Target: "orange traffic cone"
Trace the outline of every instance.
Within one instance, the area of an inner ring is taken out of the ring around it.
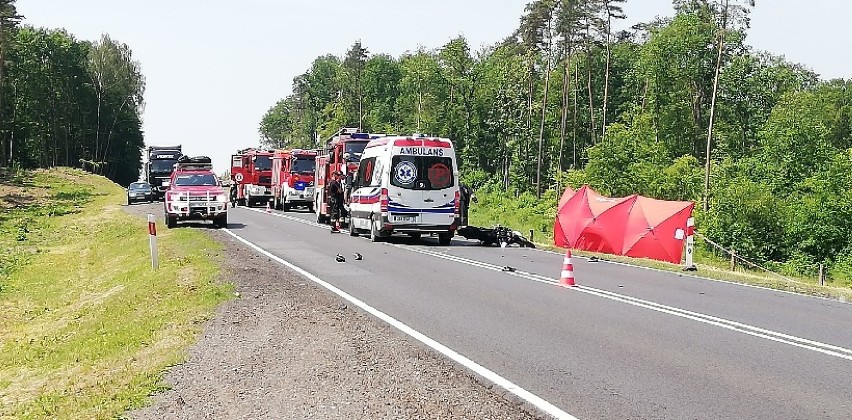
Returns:
[[[266,211],[267,213],[271,213],[271,207],[269,201],[267,201],[266,207]]]
[[[563,265],[560,278],[560,285],[564,287],[576,287],[574,275],[573,265],[571,259],[571,252],[570,248],[566,250],[566,254],[563,261]]]

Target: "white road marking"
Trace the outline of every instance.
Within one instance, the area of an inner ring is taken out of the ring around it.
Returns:
[[[700,322],[741,333],[793,346],[852,361],[852,349],[842,347],[790,335],[730,320],[649,301],[630,296],[581,285],[569,289],[647,309]],[[552,285],[559,285],[559,280],[519,270],[505,272],[502,267],[489,263],[448,254],[431,251],[421,248],[398,244],[382,242],[386,245],[479,268],[495,271],[540,283]],[[327,229],[328,227],[297,217],[273,213],[273,215],[298,222]],[[262,213],[266,213],[253,209],[248,209]]]
[[[460,364],[480,376],[520,398],[556,419],[565,420],[578,420],[578,419],[538,396],[517,385],[505,378],[416,330],[404,323],[377,309],[323,280],[304,269],[267,251],[227,229],[223,229],[223,231],[263,255],[287,267],[365,311],[448,358]]]

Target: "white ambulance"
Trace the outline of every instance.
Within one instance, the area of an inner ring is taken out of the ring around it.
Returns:
[[[459,185],[457,164],[453,144],[449,139],[427,137],[387,136],[369,141],[361,157],[359,168],[354,178],[353,192],[350,198],[350,234],[355,237],[361,232],[368,232],[372,241],[377,241],[394,233],[404,233],[416,238],[423,234],[437,234],[440,245],[448,245],[455,232],[459,209]]]

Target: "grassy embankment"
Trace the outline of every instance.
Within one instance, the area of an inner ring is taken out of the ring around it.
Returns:
[[[558,198],[551,190],[539,200],[529,193],[516,198],[508,194],[488,191],[476,191],[480,203],[472,204],[470,211],[470,225],[489,227],[498,224],[510,227],[528,236],[532,229],[534,233],[534,241],[543,247],[553,249],[553,226]],[[735,271],[730,271],[730,261],[726,258],[713,254],[700,239],[696,239],[696,248],[695,263],[698,269],[697,276],[724,280],[820,296],[852,300],[852,284],[828,278],[825,286],[819,286],[817,278],[796,276],[789,273],[783,273],[790,281],[765,272],[738,267]],[[622,262],[669,271],[681,272],[682,266],[653,260],[631,258],[577,251],[577,255],[590,256],[594,255],[606,260]]]
[[[164,387],[160,376],[166,367],[179,363],[216,306],[230,295],[230,286],[217,284],[221,246],[202,233],[191,229],[159,230],[161,268],[154,272],[150,266],[146,220],[126,214],[119,206],[125,198],[123,189],[106,179],[68,168],[30,173],[0,170],[0,315],[0,418],[110,418],[144,403],[146,396]]]

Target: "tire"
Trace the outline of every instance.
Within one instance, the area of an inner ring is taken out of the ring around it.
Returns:
[[[172,229],[177,227],[177,218],[175,217],[170,216],[166,215],[165,220],[166,218],[166,225],[168,229]]]
[[[127,205],[129,206],[133,203],[132,202],[128,197],[127,201]]]
[[[282,202],[281,206],[281,210],[285,212],[289,212],[291,208],[291,207],[290,203]]]
[[[421,233],[419,232],[411,232],[413,233],[408,233],[408,236],[412,238],[413,239],[420,239],[421,237]]]
[[[349,236],[355,237],[359,236],[358,229],[354,228],[354,226],[350,223],[348,230],[349,232]]]
[[[283,210],[284,208],[283,202],[276,197],[274,200],[274,206],[275,210]]]
[[[219,228],[226,228],[228,227],[227,214],[226,212],[224,215],[218,216],[214,219],[214,227]]]
[[[313,212],[315,211],[315,207],[313,203],[309,203],[307,206],[309,212]]]
[[[444,232],[438,234],[439,244],[443,246],[447,246],[450,245],[452,237],[453,237],[453,232]]]
[[[245,198],[241,199],[237,199],[236,204],[238,206],[240,206],[245,207],[247,203]]]

